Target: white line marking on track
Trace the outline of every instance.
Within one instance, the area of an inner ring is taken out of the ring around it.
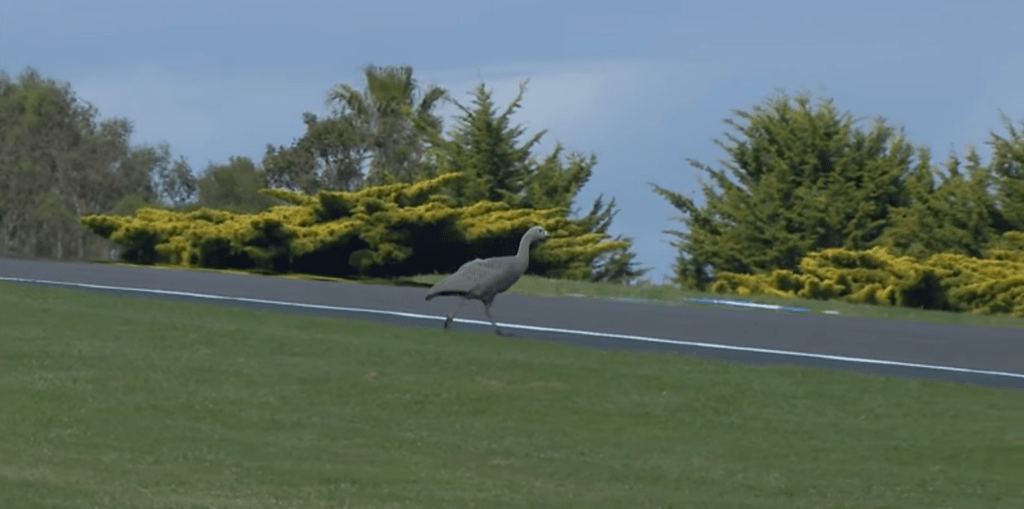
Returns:
[[[1024,379],[1024,374],[1018,373],[938,365],[813,353],[680,340],[676,340],[633,335],[504,323],[498,322],[500,326],[517,329],[593,337],[601,337],[671,345],[796,357],[810,358],[860,364],[879,365],[1004,377]],[[189,292],[131,287],[124,287],[96,284],[6,277],[0,276],[0,280],[16,282],[42,284],[163,295],[169,295],[201,299],[255,303],[277,306],[384,315],[421,319],[444,320],[443,316],[429,315],[398,311],[313,304],[243,297],[237,297]],[[487,321],[457,318],[455,322],[482,325],[490,325]]]

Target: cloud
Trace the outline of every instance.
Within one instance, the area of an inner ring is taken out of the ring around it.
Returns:
[[[138,143],[168,142],[173,152],[187,156],[195,169],[200,169],[208,162],[222,162],[232,155],[261,156],[266,143],[287,144],[303,132],[301,113],[308,110],[321,111],[328,84],[308,80],[290,80],[288,76],[255,73],[185,74],[154,65],[142,66],[106,74],[74,77],[70,80],[78,96],[93,103],[104,118],[119,116],[131,119],[136,127],[134,141]]]
[[[453,98],[464,105],[471,105],[471,90],[482,81],[491,92],[491,96],[500,111],[515,97],[521,80],[529,79],[520,108],[512,118],[524,125],[530,134],[545,129],[549,133],[543,138],[549,148],[556,138],[575,145],[606,136],[620,126],[619,119],[624,115],[635,113],[639,104],[650,101],[644,89],[664,82],[667,76],[680,73],[680,66],[664,66],[657,62],[612,60],[559,63],[532,62],[487,66],[482,68],[429,72],[421,73],[420,80],[443,86],[449,90]],[[441,111],[447,118],[460,112],[450,106]]]
[[[96,105],[104,117],[121,116],[134,120],[138,142],[169,141],[173,150],[187,155],[198,163],[225,160],[228,156],[261,154],[265,143],[287,144],[302,133],[301,115],[303,111],[326,112],[324,101],[327,91],[340,80],[361,87],[362,81],[358,68],[337,81],[262,72],[186,72],[150,64],[96,75],[72,76],[70,80],[78,95]],[[548,129],[541,146],[549,148],[557,138],[586,151],[588,142],[608,135],[620,125],[617,119],[648,98],[641,94],[645,80],[663,80],[667,72],[656,63],[619,61],[566,63],[526,63],[491,66],[475,69],[416,71],[423,83],[436,83],[449,89],[453,97],[464,105],[472,102],[469,93],[482,79],[499,109],[505,107],[517,93],[520,80],[530,79],[520,110],[513,117],[531,133]],[[451,116],[459,112],[453,105],[446,105],[441,112],[451,126]]]

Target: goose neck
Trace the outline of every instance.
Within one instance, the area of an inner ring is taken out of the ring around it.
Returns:
[[[516,257],[520,258],[529,258],[530,240],[529,235],[524,235],[521,239]]]

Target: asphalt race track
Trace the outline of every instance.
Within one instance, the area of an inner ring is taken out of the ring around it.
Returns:
[[[541,297],[505,293],[496,299],[492,312],[500,325],[515,336],[508,340],[541,339],[588,347],[656,350],[745,363],[807,365],[906,377],[941,379],[994,386],[1024,388],[1024,329],[935,324],[776,311],[597,300],[568,297]],[[369,285],[202,271],[89,263],[0,258],[0,280],[36,284],[42,281],[119,294],[177,299],[378,320],[404,326],[440,328],[456,299],[442,297],[426,303],[425,288]],[[481,304],[473,301],[463,308],[452,327],[457,329],[491,331]]]

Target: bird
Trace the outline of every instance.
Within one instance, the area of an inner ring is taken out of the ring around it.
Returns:
[[[537,241],[542,241],[550,235],[541,225],[535,225],[528,229],[520,240],[518,251],[516,255],[474,259],[465,263],[453,273],[432,286],[425,295],[427,301],[440,296],[460,296],[460,303],[447,315],[443,330],[448,330],[457,312],[470,300],[479,300],[484,304],[485,312],[495,329],[495,333],[500,336],[507,335],[498,326],[491,315],[490,308],[496,296],[510,288],[526,272],[529,262],[531,244]]]

